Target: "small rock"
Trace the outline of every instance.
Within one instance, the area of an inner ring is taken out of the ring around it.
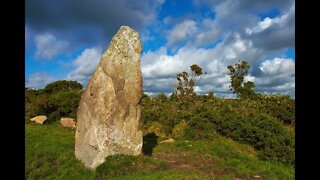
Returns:
[[[76,127],[76,123],[74,119],[72,118],[61,118],[60,123],[63,127],[77,128]]]
[[[255,175],[254,177],[255,179],[259,179],[261,177],[259,175]]]
[[[159,143],[171,143],[175,142],[175,140],[171,138],[170,139],[164,140]]]
[[[43,115],[39,115],[41,116],[36,116],[33,118],[29,120],[34,121],[39,124],[43,124],[45,120],[46,121],[47,120],[47,116]]]

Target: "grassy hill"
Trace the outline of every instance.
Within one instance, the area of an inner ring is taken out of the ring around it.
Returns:
[[[169,97],[162,93],[153,98],[145,94],[141,100],[141,127],[144,134],[143,155],[137,156],[118,155],[107,157],[105,162],[93,171],[86,168],[74,157],[74,144],[75,130],[62,128],[59,124],[60,117],[68,117],[75,118],[83,87],[79,83],[70,81],[58,81],[47,85],[44,89],[34,90],[25,88],[25,114],[26,132],[25,145],[26,151],[25,170],[25,179],[175,179],[294,179],[295,159],[295,100],[287,96],[278,94],[266,95],[256,93],[249,91],[248,97],[235,99],[225,99],[217,97],[210,93],[206,95],[194,94],[183,96],[174,93]],[[29,121],[30,118],[42,114],[47,115],[48,119],[43,126]],[[174,138],[176,142],[168,144],[160,143],[163,139]]]
[[[106,162],[101,165],[94,171],[86,169],[74,156],[74,140],[75,130],[62,128],[57,122],[50,124],[40,125],[26,121],[25,154],[25,179],[214,179],[233,179],[237,178],[244,179],[294,179],[294,167],[271,161],[265,161],[259,160],[256,150],[252,147],[248,145],[241,144],[230,139],[216,135],[210,140],[189,140],[182,137],[173,143],[158,143],[163,139],[153,134],[149,134],[144,137],[144,145],[143,149],[144,155],[138,156],[133,156],[117,155],[106,158]]]

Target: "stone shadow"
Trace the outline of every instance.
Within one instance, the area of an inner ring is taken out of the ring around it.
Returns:
[[[158,136],[156,134],[152,132],[153,133],[149,133],[144,136],[143,137],[143,145],[142,150],[143,154],[150,156],[151,156],[154,148],[158,143],[157,144]]]

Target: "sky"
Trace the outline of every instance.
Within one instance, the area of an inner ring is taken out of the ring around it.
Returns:
[[[176,77],[177,73],[184,71],[190,72],[190,66],[197,63],[207,74],[201,76],[197,81],[195,91],[200,94],[211,92],[220,97],[229,98],[235,97],[229,89],[230,81],[227,66],[235,64],[240,60],[247,60],[251,66],[249,74],[244,81],[253,81],[256,86],[254,90],[263,94],[278,93],[285,94],[295,97],[295,1],[289,0],[266,0],[262,1],[252,0],[130,0],[72,0],[64,1],[48,0],[44,1],[32,0],[25,0],[25,7],[25,87],[38,89],[43,88],[49,83],[59,80],[70,80],[79,81],[85,88],[103,53],[107,49],[111,39],[116,33],[121,25],[127,25],[139,32],[142,42],[141,68],[143,76],[143,89],[145,94],[154,95],[162,92],[168,94],[174,92],[177,82]]]

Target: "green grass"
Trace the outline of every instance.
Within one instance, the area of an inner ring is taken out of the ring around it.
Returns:
[[[25,179],[85,179],[83,180],[93,179],[161,179],[160,177],[171,179],[181,178],[190,176],[190,175],[182,171],[170,170],[164,161],[147,156],[132,156],[118,155],[107,157],[105,163],[97,167],[95,171],[92,171],[84,167],[81,162],[76,159],[74,155],[74,142],[75,130],[63,128],[57,123],[41,125],[33,123],[26,123],[25,150]],[[191,177],[198,177],[196,173],[195,174],[191,174]]]
[[[34,123],[26,124],[25,149],[25,175],[27,179],[43,179],[41,178],[50,179],[93,179],[94,175],[91,171],[85,168],[80,162],[75,159],[74,152],[74,139],[75,131],[71,129],[65,129],[59,126],[57,123],[49,125],[39,125]]]
[[[105,162],[94,171],[92,171],[84,167],[81,162],[76,159],[74,155],[74,140],[75,130],[62,128],[58,123],[40,125],[33,123],[26,123],[25,154],[25,179],[129,179],[213,179],[232,179],[236,178],[245,179],[249,179],[256,175],[260,176],[264,179],[294,179],[294,167],[280,164],[268,161],[262,161],[258,159],[257,154],[251,146],[243,145],[235,142],[229,139],[218,136],[210,141],[189,141],[181,139],[171,144],[159,144],[159,139],[152,136],[145,138],[145,143],[146,151],[149,156],[144,155],[138,156],[117,155],[108,157]]]
[[[218,136],[212,140],[198,141],[185,140],[181,139],[171,144],[163,144],[154,148],[154,155],[160,154],[160,156],[164,154],[170,154],[185,158],[187,162],[195,167],[202,165],[204,166],[199,171],[206,172],[213,170],[212,174],[208,177],[217,177],[223,179],[228,179],[241,178],[250,179],[257,175],[264,179],[294,179],[294,167],[292,166],[285,165],[275,162],[259,160],[257,156],[258,154],[251,146],[238,143],[229,139]],[[191,158],[198,159],[198,161],[191,160],[193,159]],[[212,159],[209,162],[208,159]]]

